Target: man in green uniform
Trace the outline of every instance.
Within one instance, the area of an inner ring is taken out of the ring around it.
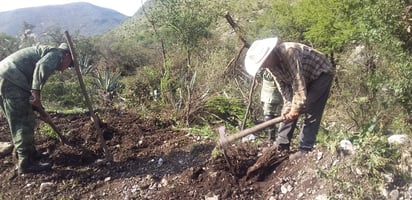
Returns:
[[[18,158],[18,174],[41,172],[51,168],[51,164],[39,162],[38,153],[35,148],[34,143],[35,115],[32,109],[42,109],[42,105],[40,96],[41,90],[46,81],[51,74],[58,70],[63,71],[73,64],[72,58],[68,47],[66,43],[62,43],[58,48],[44,45],[39,45],[22,49],[12,54],[4,59],[0,62],[0,104],[7,119]]]
[[[280,111],[282,100],[282,98],[276,86],[276,84],[272,76],[269,71],[265,70],[264,69],[262,76],[262,85],[260,99],[262,103],[262,107],[263,111],[264,121],[268,121],[278,116],[280,116]],[[275,125],[268,127],[266,130],[268,135],[268,139],[270,140],[274,140],[275,139],[276,129],[276,125]]]

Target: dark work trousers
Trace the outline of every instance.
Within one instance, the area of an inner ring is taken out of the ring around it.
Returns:
[[[315,143],[317,134],[319,129],[322,116],[329,94],[331,86],[333,79],[333,75],[322,73],[319,78],[313,81],[307,85],[307,93],[306,106],[305,110],[303,114],[305,118],[301,128],[301,131],[299,137],[299,149],[304,150],[311,150]],[[290,146],[291,140],[298,120],[296,120],[286,123],[282,122],[279,126],[278,135],[276,143],[283,146]]]

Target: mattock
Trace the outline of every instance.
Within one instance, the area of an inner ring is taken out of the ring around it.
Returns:
[[[275,118],[264,122],[253,127],[246,129],[243,130],[235,134],[227,136],[226,138],[225,126],[222,126],[218,128],[219,136],[218,146],[219,146],[223,153],[225,159],[229,166],[231,170],[233,170],[233,166],[230,161],[226,153],[226,149],[227,145],[228,144],[236,140],[248,135],[264,129],[272,125],[282,122],[285,119],[282,116]]]

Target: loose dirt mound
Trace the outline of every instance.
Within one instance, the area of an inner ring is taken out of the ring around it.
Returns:
[[[52,113],[53,120],[66,136],[70,143],[76,144],[77,148],[64,145],[40,133],[36,133],[36,146],[38,150],[49,152],[50,156],[46,161],[53,163],[52,171],[39,174],[29,174],[22,176],[17,176],[15,168],[15,161],[12,155],[8,155],[0,159],[1,164],[0,199],[204,199],[208,197],[218,197],[218,199],[266,199],[270,197],[277,199],[310,199],[325,190],[324,183],[319,184],[316,174],[316,166],[328,163],[331,159],[323,159],[323,164],[317,161],[317,151],[296,163],[285,160],[267,168],[265,172],[259,172],[258,175],[246,176],[247,171],[256,161],[266,144],[237,143],[228,147],[227,152],[232,168],[221,155],[216,158],[212,158],[212,152],[215,147],[216,141],[204,139],[174,128],[174,122],[170,120],[148,119],[130,113],[102,111],[99,115],[104,122],[103,128],[107,146],[114,159],[112,163],[101,161],[104,157],[96,138],[93,123],[87,114],[65,115]],[[7,123],[2,118],[0,130],[0,141],[11,141]]]

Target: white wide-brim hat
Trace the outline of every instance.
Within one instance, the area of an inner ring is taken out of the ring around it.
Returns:
[[[245,68],[248,73],[252,76],[254,77],[260,68],[273,49],[277,46],[278,42],[278,37],[273,37],[275,38],[268,38],[254,41],[247,52],[245,58]]]

